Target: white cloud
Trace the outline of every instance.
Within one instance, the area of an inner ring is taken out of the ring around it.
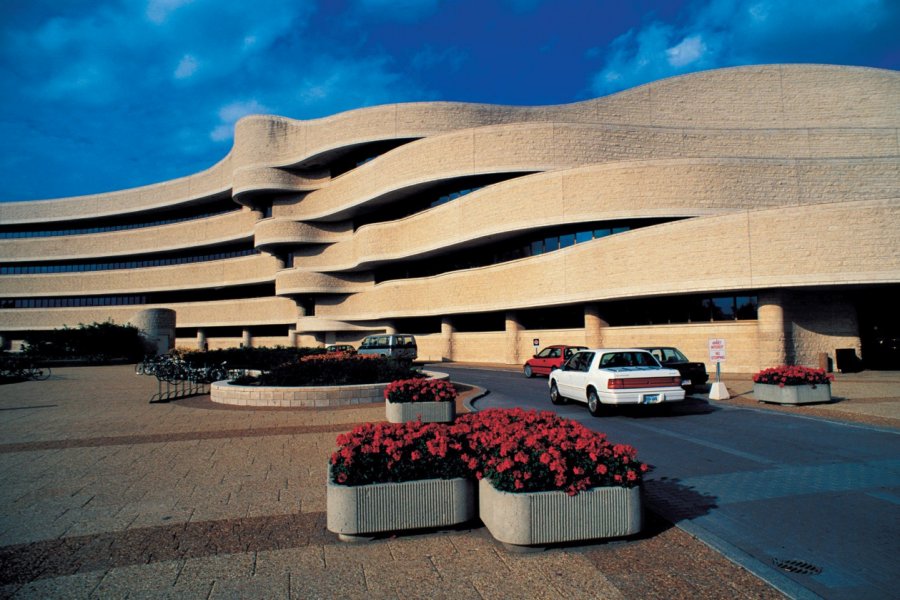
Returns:
[[[688,65],[696,61],[702,57],[707,49],[700,35],[687,37],[677,45],[666,50],[666,54],[668,59],[668,63],[674,67],[680,67]]]
[[[879,42],[873,32],[880,29],[882,37],[897,26],[899,12],[895,0],[843,0],[839,2],[824,2],[817,0],[699,0],[687,4],[671,23],[655,21],[620,36],[605,49],[605,65],[592,78],[592,92],[602,95],[658,79],[703,69],[748,64],[807,62],[853,64],[853,58],[871,56],[871,47]]]
[[[177,67],[173,75],[177,79],[185,79],[189,78],[197,71],[199,64],[196,58],[190,54],[186,54],[182,58]]]
[[[157,24],[162,24],[172,12],[183,6],[192,2],[194,0],[150,0],[147,5],[146,15],[149,20]]]

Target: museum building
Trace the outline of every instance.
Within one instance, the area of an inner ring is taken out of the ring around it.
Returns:
[[[172,345],[185,348],[355,343],[375,332],[414,333],[421,359],[519,364],[534,353],[534,342],[603,346],[675,345],[694,360],[706,360],[709,339],[726,340],[725,372],[748,372],[784,363],[813,365],[853,353],[869,367],[898,368],[900,290],[900,73],[876,69],[817,65],[771,65],[712,70],[654,82],[609,96],[566,105],[533,107],[431,102],[378,106],[305,121],[255,114],[237,122],[232,150],[210,169],[184,178],[117,192],[61,199],[0,203],[0,346],[16,351],[27,333],[95,322],[142,323],[156,312],[174,316]]]

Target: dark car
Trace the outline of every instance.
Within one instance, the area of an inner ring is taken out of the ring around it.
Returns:
[[[677,369],[682,377],[682,387],[688,390],[704,385],[708,382],[709,377],[704,363],[700,362],[692,362],[681,352],[677,348],[671,347],[658,346],[654,347],[642,347],[642,349],[648,350],[663,366]]]
[[[325,350],[329,353],[340,352],[348,354],[356,354],[357,352],[356,348],[351,345],[347,344],[337,344],[326,346]]]
[[[558,368],[575,353],[587,348],[583,346],[552,345],[545,348],[524,364],[523,371],[526,377],[532,377],[535,375],[549,375],[552,370]]]

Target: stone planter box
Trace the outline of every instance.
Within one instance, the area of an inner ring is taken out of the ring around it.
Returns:
[[[394,403],[385,400],[386,412],[386,417],[389,423],[400,423],[418,420],[420,417],[422,422],[449,423],[455,421],[456,411],[456,401],[426,402],[416,402]]]
[[[515,546],[528,546],[573,541],[626,536],[638,533],[642,526],[641,488],[610,487],[596,488],[571,497],[562,491],[511,493],[496,490],[488,481],[483,479],[479,483],[479,516],[494,538],[503,543]]]
[[[476,517],[475,481],[463,478],[422,480],[398,483],[383,483],[358,486],[346,486],[333,483],[329,471],[326,494],[327,529],[338,534],[343,541],[364,541],[376,533],[415,529],[443,527],[464,523]]]
[[[783,387],[773,384],[754,383],[753,392],[756,399],[761,402],[788,404],[822,403],[831,401],[831,387],[829,383],[812,385],[787,385]]]
[[[228,381],[213,382],[210,387],[210,398],[213,402],[232,405],[258,407],[282,407],[307,408],[345,406],[380,402],[384,400],[384,390],[389,383],[335,386],[245,386],[232,384]],[[449,374],[424,371],[429,378],[449,380]]]

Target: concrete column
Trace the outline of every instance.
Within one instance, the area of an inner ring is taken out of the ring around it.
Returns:
[[[759,355],[759,368],[765,368],[788,364],[789,356],[788,347],[792,345],[785,314],[786,293],[781,291],[766,291],[758,293],[758,318],[757,322]]]
[[[251,333],[249,328],[244,328],[242,335],[242,347],[246,348],[250,348],[252,343]]]
[[[397,329],[393,321],[386,321],[384,325],[386,335],[387,334],[394,334],[398,333]]]
[[[197,333],[197,347],[199,351],[204,351],[208,350],[208,342],[205,330],[201,328],[198,328]]]
[[[131,319],[130,323],[139,329],[148,343],[148,351],[154,351],[158,354],[163,354],[174,348],[175,344],[176,322],[176,312],[171,309],[157,308],[159,309],[146,309],[139,312]]]
[[[600,315],[600,310],[598,305],[592,304],[584,306],[584,316],[585,342],[588,347],[595,348],[603,347],[603,330],[610,325]]]
[[[7,348],[7,340],[4,335],[0,335],[0,350],[6,350]]]
[[[288,347],[298,348],[298,335],[297,331],[296,326],[289,328],[288,333]]]
[[[453,354],[453,339],[456,329],[449,317],[442,317],[441,322],[441,361],[452,361],[454,357]]]
[[[519,355],[519,341],[520,333],[523,329],[517,314],[513,311],[508,311],[505,316],[506,347],[505,360],[506,364],[518,364],[522,361]]]
[[[298,318],[305,317],[307,316],[307,312],[305,307],[300,303],[298,302],[296,306],[297,310],[297,314]]]

